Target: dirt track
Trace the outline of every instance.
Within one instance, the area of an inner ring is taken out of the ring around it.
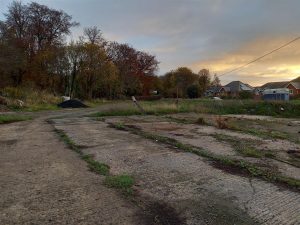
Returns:
[[[89,118],[78,117],[88,112],[87,110],[48,113],[41,113],[36,120],[10,124],[0,126],[0,224],[156,224],[155,215],[172,217],[176,220],[159,221],[163,224],[270,224],[300,224],[300,193],[281,189],[269,183],[259,180],[226,173],[211,166],[205,159],[189,153],[185,153],[126,132],[110,128],[103,122],[96,122]],[[103,177],[88,171],[86,164],[73,152],[64,145],[53,131],[54,127],[65,131],[82,149],[87,154],[94,154],[96,159],[109,165],[113,174],[127,173],[134,175],[137,181],[135,188],[135,194],[140,203],[135,203],[121,196],[118,192],[103,185]],[[46,118],[64,115],[64,118],[54,120],[54,125],[47,124]]]
[[[59,140],[57,136],[53,131],[53,127],[39,118],[32,122],[26,122],[3,125],[0,128],[0,146],[1,150],[0,167],[0,224],[117,224],[140,224],[144,222],[139,215],[139,209],[128,201],[124,200],[114,191],[102,185],[102,178],[88,170],[84,162],[74,153],[66,148],[65,144]]]

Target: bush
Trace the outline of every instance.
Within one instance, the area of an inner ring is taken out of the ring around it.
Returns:
[[[252,92],[246,91],[241,91],[239,94],[239,98],[242,99],[252,99],[254,97]]]
[[[196,124],[203,125],[207,124],[206,123],[203,117],[199,117],[196,122]]]
[[[227,118],[224,118],[220,116],[215,119],[217,127],[217,128],[222,129],[227,129],[228,127]]]
[[[190,86],[187,88],[187,94],[189,98],[197,98],[201,96],[201,91],[199,85],[194,84]]]

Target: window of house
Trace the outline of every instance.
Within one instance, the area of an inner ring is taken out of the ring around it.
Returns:
[[[293,89],[290,89],[290,94],[293,94]]]

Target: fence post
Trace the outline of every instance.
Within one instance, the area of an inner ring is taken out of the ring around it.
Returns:
[[[139,104],[134,96],[132,96],[132,100],[134,103],[138,108],[141,112],[142,114],[146,114],[145,110],[144,110],[140,104]]]

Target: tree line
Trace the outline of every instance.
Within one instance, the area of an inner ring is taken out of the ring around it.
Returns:
[[[100,98],[108,98],[112,99],[135,95],[150,95],[154,92],[169,97],[200,97],[211,83],[209,71],[204,69],[195,75],[189,68],[179,68],[162,76],[157,76],[159,62],[154,55],[138,50],[127,44],[109,41],[104,38],[101,30],[96,27],[85,28],[82,36],[75,41],[65,41],[71,32],[71,28],[79,25],[65,11],[53,9],[35,2],[25,4],[15,1],[9,6],[4,20],[0,22],[0,88],[7,87],[13,87],[28,86],[51,92],[56,95],[66,95],[83,99]],[[216,76],[212,82],[219,82]]]

